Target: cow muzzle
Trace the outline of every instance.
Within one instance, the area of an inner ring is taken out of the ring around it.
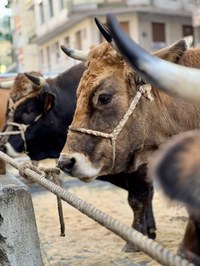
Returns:
[[[94,167],[86,155],[79,153],[67,154],[61,153],[60,157],[58,161],[58,166],[62,171],[68,175],[73,176],[80,179],[85,182],[89,182],[96,178],[98,175],[101,169],[102,168],[98,168]]]

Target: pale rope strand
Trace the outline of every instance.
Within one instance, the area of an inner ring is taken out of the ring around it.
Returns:
[[[4,132],[0,132],[0,136],[5,136],[14,135],[18,135],[22,132],[18,131],[6,131]]]
[[[10,126],[15,126],[19,128],[21,130],[17,131],[8,131],[0,132],[0,136],[18,135],[19,134],[24,135],[25,130],[27,129],[27,125],[23,124],[19,124],[14,122],[7,122],[7,125]]]
[[[108,215],[89,204],[85,202],[69,192],[55,184],[45,178],[45,173],[40,174],[30,169],[26,163],[26,167],[24,167],[24,163],[18,163],[7,155],[0,151],[0,158],[13,166],[20,171],[20,173],[23,177],[27,178],[31,177],[31,179],[37,182],[44,187],[53,193],[61,198],[69,204],[88,216],[114,233],[119,236],[126,241],[131,243],[162,265],[171,266],[194,266],[194,264],[190,263],[186,260],[178,256],[167,250],[159,244],[151,239],[148,238],[141,233],[129,227]],[[32,167],[31,163],[29,167]]]
[[[21,124],[14,122],[9,122],[6,124],[13,126],[18,127],[19,131],[20,131],[21,137],[24,143],[24,147],[25,151],[27,151],[27,147],[25,135],[26,130],[29,125]]]

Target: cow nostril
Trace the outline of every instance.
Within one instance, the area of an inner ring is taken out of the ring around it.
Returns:
[[[59,161],[58,163],[58,167],[64,172],[70,174],[72,171],[76,161],[75,158],[72,157],[72,158],[65,159],[64,161]]]
[[[75,158],[71,158],[70,160],[69,158],[68,164],[68,168],[71,169],[74,167],[75,163]]]
[[[0,145],[0,151],[4,152],[5,154],[7,151],[6,146],[4,145]]]

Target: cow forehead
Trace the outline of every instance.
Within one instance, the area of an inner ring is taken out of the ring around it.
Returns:
[[[14,83],[10,91],[10,96],[11,98],[14,102],[17,101],[23,97],[24,97],[33,91],[35,88],[37,92],[39,90],[39,86],[38,88],[35,86],[33,84],[23,73],[19,73],[21,74],[18,74],[14,81]],[[31,72],[31,74],[33,74],[36,76],[40,76],[42,75],[38,72]]]
[[[119,74],[120,72],[122,77],[125,67],[126,63],[118,53],[112,48],[110,44],[106,43],[102,43],[102,44],[95,46],[92,47],[90,51],[87,63],[87,68],[84,73],[79,85],[77,92],[78,98],[80,94],[83,95],[87,95],[91,93],[101,82],[107,78],[111,77],[113,78],[118,77],[119,79]]]

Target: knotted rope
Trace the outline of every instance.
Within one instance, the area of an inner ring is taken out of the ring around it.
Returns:
[[[110,216],[99,210],[90,204],[87,203],[82,200],[59,186],[50,181],[45,178],[45,174],[44,172],[40,174],[32,170],[32,165],[24,167],[24,163],[18,163],[14,160],[2,152],[0,152],[0,158],[4,160],[11,165],[17,169],[18,169],[21,175],[26,178],[30,178],[38,183],[53,193],[58,196],[69,204],[88,216],[114,233],[119,236],[126,241],[128,241],[144,252],[159,263],[163,265],[170,266],[194,266],[194,264],[188,262],[187,260],[183,259],[179,256],[175,255],[171,252],[167,250],[159,244],[151,239],[148,238],[141,233],[129,227]]]
[[[19,174],[28,180],[33,183],[35,182],[35,179],[30,176],[25,174],[25,169],[28,168],[30,169],[39,175],[43,178],[50,180],[51,180],[51,177],[53,181],[56,185],[60,185],[59,177],[60,171],[60,169],[56,168],[47,168],[41,167],[37,168],[37,167],[33,165],[28,162],[18,163]],[[65,226],[63,212],[62,203],[61,199],[57,194],[57,203],[58,211],[60,226],[60,236],[65,236]]]
[[[141,85],[135,96],[130,105],[127,111],[123,117],[115,128],[111,133],[106,133],[89,129],[83,128],[77,128],[71,125],[69,126],[69,130],[72,131],[84,133],[92,135],[99,137],[108,138],[106,139],[111,139],[112,150],[113,152],[112,169],[114,168],[116,155],[116,141],[117,137],[121,131],[131,115],[135,109],[143,93],[151,102],[153,99],[153,97],[151,95],[151,86],[148,84],[143,84],[145,85]]]

